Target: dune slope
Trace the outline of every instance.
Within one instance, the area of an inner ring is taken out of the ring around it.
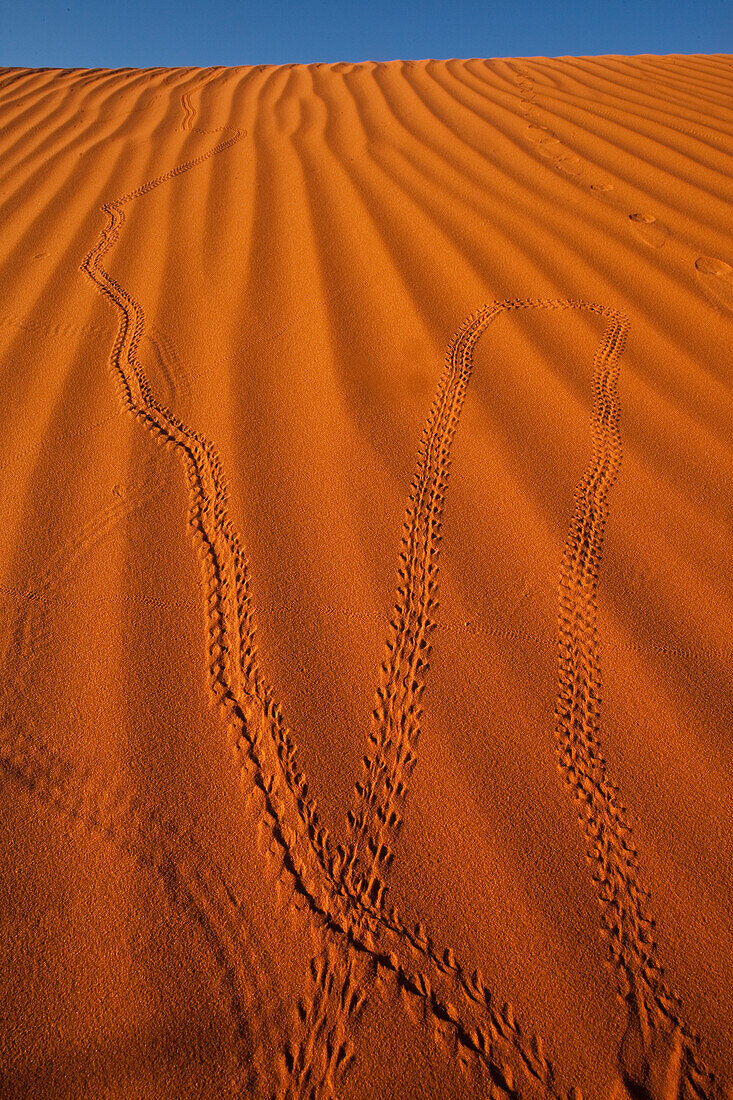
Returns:
[[[733,620],[731,351],[733,331],[733,61],[725,55],[348,64],[196,70],[0,70],[0,460],[2,464],[0,778],[3,836],[0,900],[0,1092],[7,1097],[606,1097],[660,1100],[730,1096],[733,1085],[733,818],[731,814]]]

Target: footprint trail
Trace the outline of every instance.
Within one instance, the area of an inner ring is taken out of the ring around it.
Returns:
[[[387,632],[387,653],[378,682],[365,775],[357,786],[348,841],[335,844],[320,823],[317,806],[298,761],[295,740],[261,670],[254,640],[254,620],[247,559],[229,516],[228,488],[220,459],[212,443],[155,398],[136,354],[147,329],[143,307],[103,266],[125,225],[127,204],[241,142],[243,131],[232,131],[209,150],[102,207],[106,225],[81,268],[115,309],[119,327],[109,359],[122,407],[156,437],[174,446],[184,468],[189,494],[188,518],[200,558],[207,614],[209,681],[237,741],[241,771],[250,777],[289,883],[322,932],[322,952],[313,965],[315,999],[305,1006],[287,1058],[293,1095],[332,1096],[351,1059],[350,1031],[359,1014],[350,992],[355,958],[368,964],[376,976],[389,977],[455,1037],[457,1045],[483,1067],[494,1091],[515,1097],[520,1079],[524,1095],[563,1096],[541,1040],[520,1027],[508,1003],[501,1010],[479,973],[462,967],[450,947],[437,947],[420,924],[412,931],[386,903],[386,877],[416,759],[423,693],[437,611],[437,580],[441,526],[452,444],[472,371],[474,345],[500,315],[527,309],[583,310],[603,319],[607,327],[593,364],[592,460],[580,483],[564,553],[559,588],[558,689],[555,724],[557,763],[576,799],[587,836],[611,954],[629,1010],[629,1032],[638,1033],[647,1068],[661,1032],[677,1034],[682,1078],[697,1095],[712,1093],[712,1077],[699,1059],[697,1037],[681,1023],[678,1001],[664,986],[628,820],[608,776],[600,745],[600,664],[596,626],[596,597],[610,493],[621,462],[617,378],[628,325],[617,311],[579,300],[521,298],[491,303],[467,319],[449,345],[445,366],[423,435],[404,524],[395,612]],[[193,107],[183,99],[186,128],[193,130]]]

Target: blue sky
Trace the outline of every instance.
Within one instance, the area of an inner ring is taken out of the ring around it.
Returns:
[[[40,67],[134,67],[192,65],[199,66],[404,58],[663,53],[733,53],[733,0],[539,0],[492,2],[488,0],[368,0],[361,2],[322,0],[300,3],[290,0],[195,0],[0,0],[0,65]]]

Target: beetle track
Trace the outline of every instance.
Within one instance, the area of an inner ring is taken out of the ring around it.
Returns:
[[[376,965],[394,973],[408,991],[419,989],[435,1014],[454,1028],[462,1044],[501,1079],[501,1065],[507,1062],[494,1051],[513,1047],[523,1067],[529,1068],[537,1080],[551,1080],[551,1073],[522,1040],[519,1028],[488,1007],[489,996],[482,986],[480,994],[455,961],[448,967],[444,959],[453,952],[440,952],[402,926],[395,914],[363,903],[335,869],[342,859],[319,824],[315,802],[309,797],[307,783],[296,762],[294,741],[258,668],[246,560],[228,516],[226,484],[219,459],[211,443],[155,400],[135,354],[146,327],[143,308],[103,267],[100,260],[113,247],[125,222],[124,205],[232,146],[244,135],[238,131],[207,152],[149,181],[101,208],[109,221],[97,243],[87,255],[81,267],[119,312],[119,326],[110,357],[122,409],[140,420],[149,431],[180,452],[190,491],[189,520],[199,547],[206,590],[210,684],[239,738],[240,753],[256,767],[256,782],[265,797],[265,815],[273,827],[274,838],[283,851],[284,864],[313,911],[353,947],[370,955]],[[433,971],[434,982],[447,974],[454,975],[466,1009],[478,1009],[485,1026],[462,1028],[455,1009],[433,989],[433,982],[423,974],[410,984],[405,976],[414,973],[414,962],[403,966],[395,952],[405,946]],[[394,950],[377,951],[374,938],[378,930]],[[283,789],[276,780],[278,770],[286,781]],[[269,726],[269,737],[262,737],[261,725]]]
[[[396,621],[392,624],[378,700],[376,752],[367,758],[368,783],[358,792],[353,844],[333,847],[298,765],[294,739],[258,666],[246,557],[228,517],[228,494],[221,463],[211,443],[154,400],[135,353],[146,325],[142,306],[105,271],[100,262],[119,237],[126,204],[234,145],[244,135],[238,130],[208,151],[102,207],[109,224],[81,266],[119,312],[120,325],[110,358],[123,408],[180,453],[190,489],[189,520],[199,549],[206,592],[209,679],[237,737],[244,768],[252,767],[264,802],[264,814],[296,889],[314,914],[350,948],[366,953],[377,967],[392,971],[406,991],[425,1000],[433,1014],[455,1030],[458,1041],[484,1063],[495,1082],[511,1094],[514,1086],[502,1067],[501,1049],[512,1048],[521,1066],[555,1096],[554,1076],[537,1040],[527,1045],[509,1007],[499,1015],[479,976],[469,979],[448,948],[441,954],[423,933],[411,933],[384,904],[384,885],[376,875],[391,853],[384,839],[400,824],[396,805],[404,800],[420,716],[419,703],[435,606],[437,553],[450,450],[471,368],[471,348],[498,312],[523,308],[581,308],[609,319],[625,332],[625,323],[615,311],[577,300],[517,299],[491,304],[467,320],[450,343],[448,363],[424,434],[405,523]],[[615,806],[595,735],[598,670],[594,619],[595,582],[587,579],[599,567],[604,524],[595,522],[610,485],[607,469],[600,487],[595,473],[579,490],[579,499],[593,501],[581,518],[575,513],[569,537],[592,551],[589,560],[566,549],[560,588],[560,647],[557,734],[561,765],[577,791],[596,791],[585,804],[592,809]],[[628,952],[624,933],[648,927],[636,875],[635,855],[628,855],[628,824],[614,811],[609,817],[615,833],[597,859],[602,872],[622,870],[623,887],[612,895],[612,905],[622,913],[619,966],[640,987],[646,984],[660,1003],[668,996],[658,980],[659,970],[640,933]],[[462,999],[463,1013],[479,1004],[483,1027],[467,1025],[453,1004],[434,989],[430,979],[397,954],[406,947],[437,980],[449,974]],[[607,438],[608,400],[616,401],[614,373],[595,385],[598,422],[593,420],[594,445]],[[569,682],[572,686],[571,713],[578,693],[585,699],[585,718],[570,736],[564,726]],[[622,341],[608,337],[596,357],[616,370]],[[567,739],[580,744],[580,767],[566,767],[563,755]],[[362,872],[358,848],[363,837],[372,855]],[[696,1040],[686,1030],[688,1065],[694,1066]],[[611,455],[602,459],[615,476]],[[599,889],[607,892],[608,875]]]

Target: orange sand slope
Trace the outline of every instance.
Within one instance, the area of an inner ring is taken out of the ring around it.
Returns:
[[[0,72],[2,597],[0,974],[0,1094],[4,1097],[602,1097],[673,1100],[733,1095],[732,542],[733,58],[703,56],[404,63],[197,70]]]

